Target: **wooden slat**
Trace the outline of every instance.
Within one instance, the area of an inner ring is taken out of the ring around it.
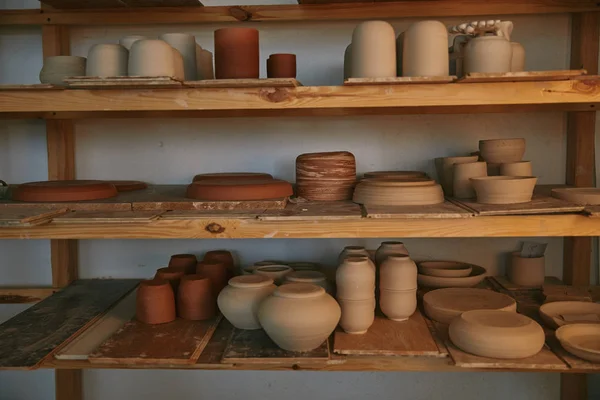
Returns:
[[[181,87],[183,82],[171,77],[131,77],[127,76],[117,77],[108,77],[104,78],[87,76],[81,76],[79,77],[71,77],[64,80],[67,84],[69,88],[82,89],[121,89],[125,90],[130,89],[148,89]]]
[[[262,87],[266,88],[275,87],[294,87],[303,86],[300,82],[292,78],[263,78],[261,79],[215,79],[195,81],[186,81],[182,84],[187,87],[202,88],[253,88]]]
[[[471,83],[494,82],[519,82],[544,81],[567,80],[584,75],[588,72],[582,69],[580,70],[565,70],[543,71],[528,71],[501,73],[470,73],[460,79],[458,83]],[[599,79],[595,77],[590,77],[587,79]]]
[[[105,223],[130,223],[134,222],[141,223],[146,222],[148,223],[160,217],[164,213],[160,211],[106,211],[102,212],[90,211],[77,211],[61,215],[53,219],[54,222],[58,224],[76,224],[100,222]]]
[[[12,209],[0,208],[0,227],[15,227],[20,226],[20,227],[41,225],[49,222],[55,218],[64,214],[67,212],[67,208],[60,208],[52,210],[31,208],[23,209]]]
[[[450,201],[467,209],[472,210],[478,215],[482,216],[501,215],[515,215],[538,214],[567,213],[574,213],[583,211],[585,206],[573,204],[563,200],[537,194],[534,194],[531,201],[526,203],[510,204],[503,205],[485,204],[477,203],[475,199],[461,199],[451,198]]]
[[[468,218],[473,216],[473,212],[458,206],[446,200],[444,203],[432,205],[418,206],[365,206],[366,213],[368,218],[372,218],[379,219],[383,218],[418,219],[431,219],[454,218]]]
[[[294,203],[289,203],[283,210],[267,210],[258,216],[259,220],[270,221],[295,221],[338,220],[358,219],[362,218],[362,214],[361,207],[357,204],[348,201],[332,202],[309,202],[299,201]]]
[[[428,77],[422,76],[424,77],[397,77],[375,78],[349,78],[344,81],[345,86],[386,85],[398,85],[421,84],[440,84],[453,82],[457,80],[457,76]]]
[[[179,7],[202,6],[199,0],[43,0],[44,4],[51,6],[56,9],[94,9],[101,8],[140,7]]]
[[[25,288],[17,287],[0,287],[0,304],[15,304],[34,303],[42,300],[50,296],[60,289],[49,287],[29,287]]]

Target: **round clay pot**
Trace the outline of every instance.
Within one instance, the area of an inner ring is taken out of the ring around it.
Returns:
[[[192,275],[186,275],[181,278],[179,289],[177,293],[177,311],[179,316],[184,319],[191,320],[204,320],[212,318],[216,315],[216,310],[215,297],[212,292],[211,280],[204,275],[194,274]]]
[[[456,157],[451,157],[435,158],[435,164],[439,181],[446,196],[453,196],[454,172],[454,165],[457,164],[477,162],[479,156],[458,156]]]
[[[375,293],[375,269],[366,256],[350,256],[343,259],[336,271],[336,298],[346,300],[361,300],[374,299]]]
[[[185,270],[180,268],[174,268],[164,267],[157,269],[154,279],[160,279],[166,281],[168,281],[171,285],[176,296],[181,279],[185,274]]]
[[[479,148],[481,156],[488,164],[498,164],[516,162],[521,161],[526,149],[526,141],[522,138],[516,138],[512,139],[501,139],[479,140]]]
[[[535,177],[521,177],[495,176],[491,177],[487,177],[471,178],[472,184],[477,196],[477,202],[484,204],[510,204],[525,203],[531,201],[537,178]]]
[[[197,260],[196,256],[192,254],[177,254],[171,256],[168,266],[168,268],[172,269],[181,268],[185,271],[186,274],[193,274],[196,272]]]
[[[16,201],[35,202],[64,202],[94,200],[110,198],[117,196],[117,190],[115,186],[109,182],[93,180],[59,180],[53,181],[30,182],[19,185],[12,190],[12,199]]]
[[[286,265],[268,265],[266,266],[259,266],[253,270],[253,274],[263,275],[273,280],[276,285],[281,285],[283,282],[286,275],[294,271],[292,268]]]
[[[184,75],[181,67],[183,63],[181,54],[175,50],[167,43],[161,40],[149,40],[142,39],[134,42],[131,46],[129,55],[128,72],[128,76],[144,76],[151,77],[166,76],[173,77],[180,80],[184,80]]]
[[[251,28],[223,28],[215,31],[214,35],[215,55],[215,71],[216,79],[234,79],[259,78],[259,34],[258,30]]]
[[[383,289],[380,289],[379,298],[379,305],[382,311],[385,315],[388,318],[395,321],[402,321],[406,320],[415,312],[417,304],[417,297],[416,293],[417,289],[400,291],[396,291]]]
[[[578,357],[593,363],[600,363],[600,325],[596,324],[575,324],[560,327],[556,331],[556,336],[559,341],[565,350]]]
[[[381,267],[386,258],[392,255],[409,255],[409,253],[405,246],[403,242],[395,241],[386,241],[381,243],[375,254],[375,263],[377,267]]]
[[[296,54],[272,54],[267,60],[267,74],[268,78],[296,78]]]
[[[352,44],[349,44],[346,48],[344,54],[344,80],[348,80],[347,79],[352,77]]]
[[[136,295],[136,319],[143,323],[150,324],[157,324],[172,322],[176,317],[175,298],[173,290],[171,286],[168,282],[161,279],[155,279],[151,280],[143,280],[138,287]]]
[[[148,185],[145,182],[132,180],[111,180],[107,182],[109,182],[115,186],[118,192],[125,192],[141,190],[146,189]]]
[[[364,178],[375,179],[385,179],[392,178],[398,180],[410,179],[417,178],[427,178],[427,173],[420,171],[372,171],[364,173]]]
[[[354,191],[352,200],[356,203],[368,206],[395,206],[418,205],[429,205],[444,203],[444,193],[441,186],[430,180],[417,179],[409,181],[405,180],[400,181],[377,179],[365,179],[358,183]]]
[[[238,276],[229,280],[228,286],[223,289],[219,295],[217,301],[220,310],[228,321],[232,323],[236,328],[250,330],[262,328],[258,319],[258,309],[263,300],[272,294],[277,287],[273,284],[273,280],[265,276],[259,275],[248,275],[244,276]]]
[[[473,269],[471,265],[463,262],[453,261],[425,261],[419,263],[418,267],[419,273],[430,276],[445,277],[456,278],[469,276],[472,272]]]
[[[203,256],[203,261],[208,262],[214,262],[221,263],[225,264],[228,270],[228,279],[236,275],[234,259],[232,253],[226,250],[213,250],[205,253],[204,258]]]
[[[292,351],[310,351],[320,346],[334,330],[340,320],[341,310],[337,302],[320,287],[314,285],[301,283],[294,283],[280,286],[274,291],[272,296],[267,297],[259,306],[258,317],[261,325],[269,337],[282,349]]]
[[[412,261],[408,255],[389,255],[382,264],[379,270],[379,286],[380,290],[387,290],[402,291],[416,289],[417,287],[417,277],[418,273],[416,264]]]
[[[305,270],[303,271],[294,271],[287,274],[284,278],[285,283],[308,283],[313,284],[317,286],[323,287],[327,293],[332,294],[332,287],[328,282],[326,276],[322,272],[310,270]]]
[[[368,251],[362,246],[345,246],[344,248],[338,257],[338,265],[343,263],[346,258],[350,256],[363,256],[367,257],[367,260],[371,266],[375,269],[375,263],[371,259]]]
[[[202,261],[197,263],[196,273],[202,275],[206,276],[211,282],[212,286],[212,292],[214,297],[216,298],[224,287],[226,286],[229,279],[229,270],[226,264],[221,262],[207,261]]]
[[[539,287],[543,286],[545,278],[545,257],[526,258],[520,256],[520,252],[512,252],[511,264],[507,274],[510,281],[520,286],[533,287]]]
[[[200,46],[196,44],[196,80],[210,80],[214,79],[214,71],[213,56],[212,52],[204,49]]]
[[[61,86],[66,86],[64,79],[69,77],[80,76],[84,76],[86,69],[86,57],[68,56],[52,56],[44,58],[44,63],[39,75],[40,82],[46,84],[51,84]]]
[[[449,76],[448,32],[446,26],[440,21],[422,21],[412,24],[403,34],[402,76],[412,77],[421,76]]]
[[[454,197],[462,199],[475,198],[475,192],[471,183],[470,178],[487,176],[487,164],[484,162],[475,162],[471,163],[458,163],[453,165],[453,193]]]
[[[139,35],[130,35],[124,37],[119,40],[119,44],[124,47],[129,51],[134,43],[139,40],[143,40],[148,39],[147,37]]]
[[[129,51],[124,47],[119,44],[96,44],[89,49],[86,68],[86,75],[93,77],[107,77],[128,76],[128,65]]]
[[[375,299],[374,299],[360,300],[349,300],[337,299],[341,309],[341,316],[339,324],[346,333],[353,334],[365,334],[373,323],[375,315]]]
[[[293,195],[293,190],[290,183],[282,180],[271,179],[237,180],[224,179],[220,180],[204,180],[195,182],[189,185],[187,189],[186,197],[196,199],[210,201],[233,201],[278,199],[287,197]]]
[[[511,68],[511,72],[521,72],[525,70],[525,65],[526,55],[524,47],[519,43],[515,42],[511,42],[512,53]]]
[[[517,176],[526,177],[533,176],[532,170],[532,166],[530,161],[521,161],[517,162],[506,163],[500,164],[500,175],[505,176]]]
[[[196,72],[197,68],[196,59],[196,44],[194,35],[183,33],[168,33],[160,36],[159,38],[169,44],[181,54],[183,59],[185,80],[189,80],[191,81],[196,80]]]
[[[473,72],[486,73],[505,73],[511,71],[513,50],[511,45],[507,38],[502,36],[480,36],[468,41],[464,49],[464,62],[463,66],[465,75]]]
[[[239,180],[244,180],[267,179],[273,179],[273,175],[265,173],[245,172],[231,172],[229,173],[215,173],[199,174],[194,176],[193,182],[196,182],[206,180],[223,180],[228,179],[236,181]]]
[[[352,77],[357,78],[373,78],[396,77],[396,36],[393,28],[389,23],[382,21],[366,21],[357,25],[353,32],[352,39],[352,51],[351,55],[352,59]]]

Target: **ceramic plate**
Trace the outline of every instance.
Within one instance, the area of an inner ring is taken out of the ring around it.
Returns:
[[[586,315],[597,315],[599,319],[598,323],[600,323],[600,304],[591,302],[577,301],[559,301],[544,304],[540,307],[539,312],[543,320],[549,327],[556,328],[565,325],[572,324],[577,322],[571,319],[571,321],[565,321],[562,316],[571,316],[573,317],[580,316],[584,319],[578,322],[582,322],[588,323],[592,322],[590,318],[585,318]]]
[[[456,287],[472,287],[480,283],[485,277],[486,271],[483,267],[472,265],[472,271],[470,275],[466,277],[445,277],[431,276],[422,274],[418,274],[418,283],[420,286],[437,288]]]
[[[466,277],[470,275],[472,271],[472,266],[466,263],[454,261],[426,261],[418,264],[420,273],[425,275],[443,277]]]
[[[556,331],[556,336],[565,350],[576,356],[591,362],[600,362],[600,324],[573,324],[560,327]]]

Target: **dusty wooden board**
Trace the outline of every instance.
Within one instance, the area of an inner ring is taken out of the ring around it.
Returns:
[[[170,220],[188,220],[199,219],[214,218],[218,219],[220,218],[251,219],[255,219],[267,209],[257,209],[255,210],[226,210],[222,211],[188,210],[175,210],[166,212],[160,216],[161,219]]]
[[[0,91],[7,90],[63,90],[66,88],[50,84],[4,84],[0,86]]]
[[[62,224],[85,223],[101,222],[99,223],[125,223],[134,222],[138,223],[149,222],[158,218],[164,213],[160,211],[76,211],[65,214],[53,219],[53,223]]]
[[[458,206],[446,200],[444,203],[432,205],[410,206],[364,206],[367,214],[367,218],[372,218],[377,219],[400,218],[404,219],[409,218],[430,218],[434,219],[449,218],[468,218],[473,216],[473,212]]]
[[[584,209],[584,213],[589,216],[593,218],[597,218],[600,217],[600,205],[586,205]]]
[[[80,76],[78,77],[69,77],[64,80],[67,84],[69,88],[82,89],[124,89],[165,88],[182,87],[182,82],[174,78],[165,76],[163,77],[130,77],[126,76],[120,77],[102,77]]]
[[[506,82],[517,82],[540,81],[554,81],[567,80],[584,75],[588,72],[585,70],[554,70],[552,71],[529,71],[500,73],[470,73],[458,80],[459,83],[471,83]]]
[[[526,287],[518,285],[510,281],[507,276],[492,276],[494,277],[489,277],[499,283],[503,288],[510,291],[523,290],[538,290],[542,289],[542,286],[532,287]],[[544,281],[544,285],[565,285],[559,278],[551,276],[546,276]]]
[[[111,306],[138,285],[138,280],[124,280],[77,280],[64,289],[56,293],[0,325],[0,369],[31,369],[37,367],[45,358],[49,356],[60,346],[66,344],[92,324]]]
[[[140,7],[168,7],[191,6],[202,6],[199,0],[43,0],[42,3],[49,5],[57,9],[82,9],[105,8]]]
[[[376,315],[374,323],[365,334],[358,335],[348,334],[339,328],[335,332],[333,353],[351,355],[376,355],[399,356],[422,356],[445,357],[439,350],[421,313],[418,309],[407,321],[393,321],[382,315]]]
[[[501,215],[515,215],[538,214],[569,213],[577,213],[583,211],[584,206],[572,204],[563,200],[541,195],[534,194],[531,201],[526,203],[500,205],[484,204],[477,203],[474,199],[463,199],[449,198],[448,200],[468,210],[471,210],[480,216]]]
[[[600,363],[594,363],[580,358],[576,356],[571,354],[564,349],[558,340],[553,332],[552,332],[546,336],[546,342],[555,354],[560,358],[570,367],[574,369],[577,369],[600,372]]]
[[[18,227],[37,226],[49,222],[55,218],[64,214],[68,211],[66,208],[52,210],[31,208],[33,209],[0,209],[0,227]]]
[[[233,326],[226,318],[223,318],[217,327],[213,335],[198,359],[196,364],[209,365],[213,368],[225,367],[226,365],[221,362],[225,350],[229,343],[235,328]]]
[[[448,357],[449,355],[448,349],[443,338],[439,335],[435,325],[434,326],[434,321],[424,316],[423,316],[430,333],[439,351],[441,356]]]
[[[362,218],[362,211],[359,205],[349,201],[329,202],[316,202],[303,201],[301,202],[289,202],[285,208],[281,210],[264,210],[266,211],[257,217],[261,220],[272,221],[283,220],[287,221],[298,220],[337,220],[358,219]]]
[[[212,336],[222,316],[220,315],[209,320],[203,321],[192,321],[179,318],[169,323],[156,325],[144,324],[134,319],[128,322],[108,339],[101,344],[88,358],[91,363],[118,364],[191,364],[196,362]]]
[[[182,84],[187,87],[198,88],[257,88],[262,87],[266,88],[279,87],[298,87],[303,85],[300,82],[292,78],[265,78],[261,79],[218,79],[194,81],[186,81]]]
[[[229,364],[235,363],[248,364],[258,363],[256,364],[281,363],[293,364],[302,363],[326,363],[329,359],[329,353],[328,340],[324,341],[320,347],[308,352],[293,352],[284,350],[278,347],[267,335],[262,329],[256,330],[242,330],[235,328],[230,340],[224,352],[221,362]]]
[[[135,316],[136,300],[136,295],[137,291],[134,290],[114,305],[111,309],[81,334],[74,339],[68,344],[55,353],[54,358],[62,360],[87,360],[89,354],[95,350],[98,346],[106,340],[114,333]]]
[[[344,86],[355,86],[378,85],[396,85],[419,84],[431,84],[450,83],[457,80],[457,76],[429,77],[423,76],[421,77],[397,77],[375,78],[349,78],[344,81]]]

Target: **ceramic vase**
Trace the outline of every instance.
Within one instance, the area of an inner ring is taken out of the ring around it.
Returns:
[[[419,76],[449,76],[449,68],[448,35],[446,26],[442,23],[438,21],[421,21],[411,25],[404,33],[403,41],[402,72],[402,76],[410,77]]]
[[[172,269],[167,267],[165,268],[160,268],[157,270],[154,279],[161,279],[169,282],[171,285],[176,296],[180,281],[180,279],[185,275],[185,271],[178,269]]]
[[[510,281],[520,286],[533,287],[539,287],[543,286],[545,278],[545,256],[532,258],[521,257],[520,252],[512,252],[511,264],[507,274]]]
[[[354,30],[352,37],[352,50],[351,54],[352,62],[352,77],[357,78],[373,78],[396,77],[396,36],[393,28],[389,23],[382,21],[367,21],[359,24]]]
[[[364,256],[351,256],[343,259],[336,271],[336,296],[338,299],[353,300],[364,300],[374,298],[375,284],[375,270],[369,262],[368,258]]]
[[[86,71],[86,57],[66,56],[53,56],[44,58],[44,63],[39,75],[40,82],[46,84],[51,84],[61,86],[66,86],[64,79],[68,77],[80,76],[84,76]]]
[[[337,299],[341,309],[341,316],[339,324],[342,329],[347,333],[352,334],[365,334],[374,322],[375,314],[375,298],[362,300],[349,300]]]
[[[451,157],[435,158],[435,164],[439,180],[443,190],[445,196],[453,196],[454,170],[454,164],[466,163],[470,163],[477,162],[479,158],[478,156],[459,156],[455,157]]]
[[[395,241],[386,241],[381,243],[375,254],[375,263],[378,268],[381,267],[382,263],[391,255],[409,255],[409,253],[405,246],[403,242]]]
[[[223,289],[219,295],[217,301],[220,310],[228,321],[238,329],[252,330],[262,328],[258,319],[258,309],[263,300],[270,296],[277,287],[273,284],[273,280],[265,276],[259,275],[247,275],[245,276],[238,276],[229,280],[228,286]]]
[[[119,44],[124,47],[129,51],[134,43],[139,40],[143,40],[147,39],[147,37],[139,35],[131,35],[122,38],[119,40]]]
[[[464,163],[454,164],[453,169],[453,193],[454,197],[462,199],[474,198],[476,195],[471,183],[470,178],[487,176],[487,166],[486,162],[474,162],[472,163]]]
[[[346,246],[342,251],[338,257],[338,266],[343,262],[343,260],[349,256],[355,256],[353,255],[363,256],[367,257],[369,264],[374,268],[376,264],[373,263],[367,250],[362,246]]]
[[[194,274],[196,270],[197,262],[198,262],[196,256],[192,254],[177,254],[171,256],[168,266],[169,269],[175,269],[180,268],[184,270],[186,274]]]
[[[118,44],[96,44],[90,48],[87,59],[86,72],[86,76],[99,77],[108,77],[127,76],[128,72],[128,61],[129,53],[126,48]]]
[[[212,288],[212,292],[215,299],[226,285],[229,279],[229,275],[227,267],[224,263],[220,262],[208,261],[202,261],[197,263],[196,273],[208,277],[211,282]]]
[[[310,351],[320,346],[334,330],[340,320],[341,310],[337,302],[320,287],[314,285],[301,283],[291,283],[279,287],[259,305],[258,318],[260,323],[267,334],[280,348],[290,351]]]
[[[259,78],[259,34],[258,30],[250,28],[223,28],[215,31],[215,71],[216,79],[255,79]]]
[[[191,275],[186,275],[181,278],[179,289],[177,293],[177,312],[180,317],[189,320],[204,320],[212,318],[216,315],[216,310],[215,297],[212,292],[212,284],[209,278],[204,275],[193,274]]]
[[[382,311],[385,315],[388,318],[395,321],[405,321],[416,311],[417,301],[416,289],[411,290],[397,291],[382,289],[380,289],[379,300],[379,305]]]
[[[328,294],[332,294],[332,287],[328,282],[326,277],[324,273],[318,271],[310,270],[306,270],[298,271],[294,270],[294,271],[287,274],[284,278],[285,283],[308,283],[316,285],[324,288]]]
[[[205,253],[204,258],[203,256],[203,261],[210,262],[214,262],[226,264],[225,265],[228,271],[228,278],[234,277],[235,273],[235,262],[232,253],[226,250],[213,250]]]
[[[532,169],[532,165],[530,161],[517,161],[519,162],[504,163],[500,165],[500,175],[505,176],[519,176],[524,177],[533,176]]]
[[[515,42],[511,42],[512,54],[511,68],[511,72],[520,72],[525,70],[525,66],[526,56],[524,47],[519,43]]]
[[[263,275],[273,280],[276,285],[281,285],[283,282],[286,275],[294,271],[292,268],[286,265],[268,265],[266,266],[260,266],[253,270],[253,274]]]
[[[166,76],[173,77],[180,80],[184,80],[180,66],[182,63],[182,58],[180,53],[175,51],[169,44],[161,40],[137,40],[131,45],[131,49],[129,55],[128,76],[142,76],[155,77]]]
[[[380,290],[390,290],[399,291],[417,289],[417,265],[412,261],[408,255],[389,255],[382,264],[379,270],[380,281],[379,286]]]
[[[267,60],[267,74],[268,78],[296,78],[296,54],[285,54],[282,53],[278,54],[271,54]]]
[[[352,77],[352,44],[349,44],[346,48],[344,54],[344,81]]]
[[[196,75],[196,80],[209,80],[214,79],[214,75],[213,54],[209,51],[204,49],[200,46],[196,44],[196,68],[197,66]]]
[[[138,287],[136,295],[136,319],[141,322],[148,324],[159,324],[171,322],[176,318],[175,297],[172,287],[167,281],[160,279],[155,279],[142,281]]]
[[[509,41],[504,36],[479,36],[469,41],[465,46],[464,65],[464,70],[465,74],[474,72],[483,73],[505,73],[511,71],[512,61],[512,54],[513,50]]]
[[[197,68],[196,59],[196,45],[195,38],[192,34],[178,33],[168,33],[160,36],[159,38],[167,43],[177,50],[183,56],[184,70],[184,74],[185,80],[196,80],[196,72]]]

